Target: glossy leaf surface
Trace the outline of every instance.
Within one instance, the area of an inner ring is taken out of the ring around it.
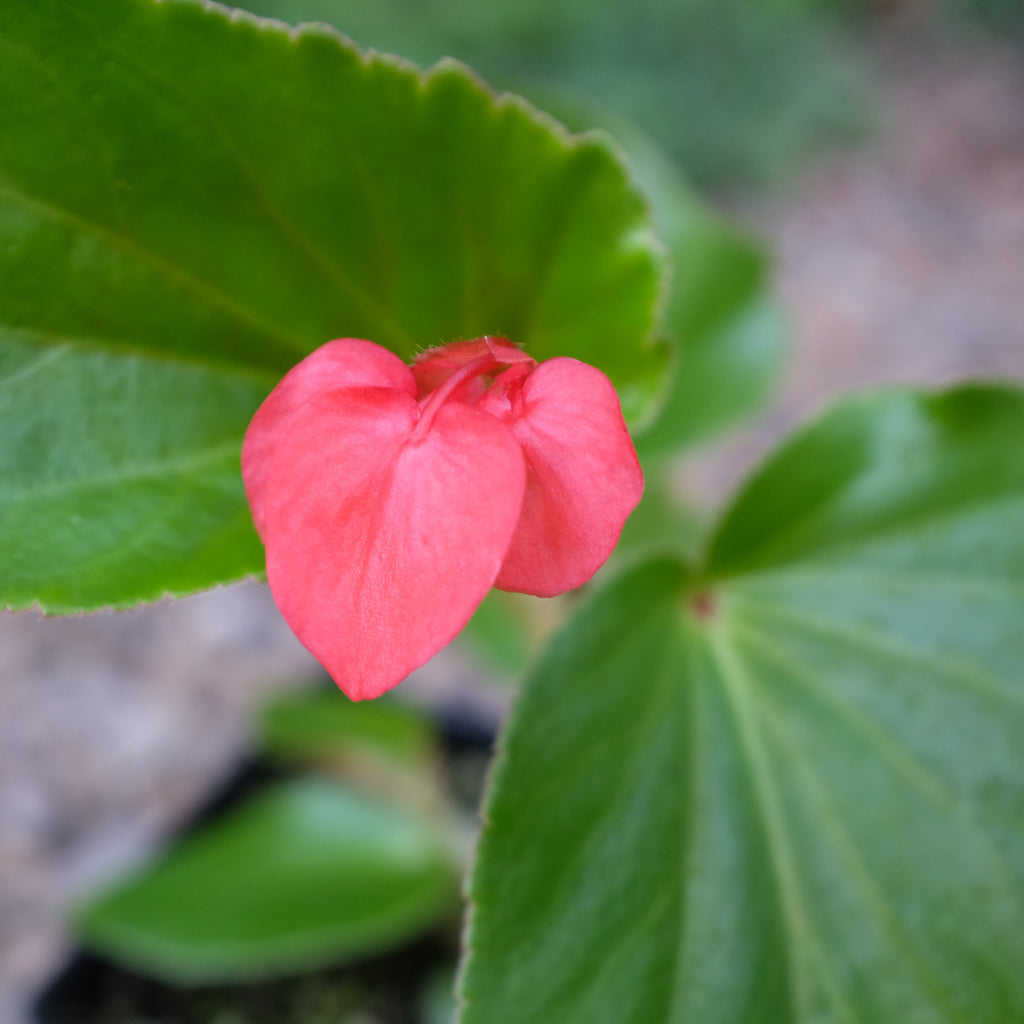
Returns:
[[[5,567],[0,604],[63,610],[127,603],[194,589],[260,570],[260,550],[248,525],[236,455],[248,419],[278,378],[308,352],[335,336],[366,336],[408,358],[426,347],[461,337],[506,333],[540,359],[566,353],[600,366],[615,382],[631,415],[644,408],[665,355],[650,343],[662,268],[644,205],[615,156],[601,141],[575,139],[517,99],[494,96],[464,69],[448,62],[426,75],[392,58],[367,57],[323,26],[297,32],[210,4],[113,0],[68,7],[14,0],[6,5],[0,33],[0,542]]]
[[[355,795],[329,782],[302,780],[271,789],[182,842],[155,865],[88,906],[79,916],[78,931],[87,944],[115,959],[167,980],[192,983],[271,975],[369,953],[412,937],[457,907],[457,884],[450,855],[432,828],[419,819],[383,803]]]
[[[596,596],[560,634],[525,686],[505,739],[474,874],[463,1024],[559,1020],[606,1024],[860,1024],[999,1024],[1024,1018],[1024,866],[1024,459],[1024,396],[1009,388],[978,386],[938,395],[892,392],[842,404],[791,441],[745,488],[723,521],[699,576],[668,560],[641,565]]]

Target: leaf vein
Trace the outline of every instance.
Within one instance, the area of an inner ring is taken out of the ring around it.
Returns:
[[[793,548],[794,542],[798,542],[801,550],[816,561],[857,551],[880,540],[892,539],[908,533],[919,534],[934,527],[946,525],[949,520],[979,514],[1008,505],[1024,504],[1024,494],[1018,481],[1011,484],[1014,489],[1007,493],[976,495],[968,488],[962,488],[963,499],[927,512],[893,520],[874,529],[868,524],[858,533],[855,528],[836,526],[838,539],[818,545],[800,539],[809,529],[828,521],[827,511],[812,508],[811,513],[791,527],[769,537],[742,556],[743,562],[754,567],[726,573],[722,576],[741,576],[745,578],[779,571],[778,558]]]
[[[861,654],[868,650],[884,655],[893,656],[921,665],[942,678],[963,682],[992,697],[1017,706],[1024,706],[1024,693],[1019,693],[1006,686],[1004,681],[973,661],[946,653],[938,654],[933,650],[899,640],[886,631],[832,621],[791,608],[783,607],[774,602],[745,593],[733,593],[729,599],[736,605],[753,605],[759,609],[758,614],[788,623],[795,628],[809,634],[827,637],[853,647]]]
[[[107,472],[84,478],[56,481],[40,486],[31,487],[5,494],[2,505],[8,509],[17,505],[42,499],[47,499],[79,490],[102,488],[131,481],[185,474],[212,464],[229,457],[238,457],[239,441],[233,440],[194,452],[166,459],[135,463]]]
[[[917,976],[936,1001],[934,1005],[948,1015],[947,1019],[969,1024],[951,1001],[949,995],[931,967],[923,961],[920,954],[910,940],[903,925],[892,912],[877,881],[837,811],[832,795],[818,781],[809,757],[783,725],[781,713],[762,689],[764,696],[765,719],[774,733],[779,746],[788,752],[789,759],[796,767],[820,812],[818,819],[832,839],[842,858],[852,870],[851,874],[865,901],[865,907],[875,919],[881,931],[892,939],[892,947],[901,952],[910,971]]]
[[[169,279],[178,283],[210,303],[217,305],[242,322],[247,323],[287,344],[291,348],[299,352],[308,351],[309,345],[296,335],[272,323],[226,294],[169,261],[137,240],[90,219],[8,185],[0,185],[0,196],[82,233],[91,235],[141,259]]]
[[[49,349],[5,377],[0,377],[0,388],[9,387],[23,382],[37,373],[45,367],[58,361],[71,351],[71,343],[65,343]]]
[[[773,873],[778,883],[779,908],[790,940],[785,949],[788,975],[790,979],[789,995],[793,1020],[804,1020],[807,999],[805,980],[798,968],[793,949],[802,942],[815,943],[801,899],[798,879],[786,839],[778,799],[757,727],[746,707],[750,701],[751,687],[740,664],[722,632],[711,633],[710,650],[720,673],[727,705],[730,710],[737,740],[749,769],[753,795],[769,850]]]
[[[839,719],[879,750],[893,769],[974,835],[987,852],[1015,898],[1015,902],[1024,915],[1024,888],[998,844],[971,814],[946,781],[935,770],[913,754],[878,720],[820,681],[808,664],[791,651],[786,650],[769,635],[752,623],[733,616],[731,627],[761,652],[762,657],[774,664],[815,698],[832,706]]]

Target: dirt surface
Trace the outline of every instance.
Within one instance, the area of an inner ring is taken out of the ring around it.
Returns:
[[[794,353],[778,402],[759,423],[694,460],[689,481],[704,496],[721,496],[782,432],[841,391],[892,381],[940,383],[965,376],[1024,375],[1024,59],[991,46],[962,47],[925,48],[882,57],[876,86],[881,128],[876,137],[854,154],[834,155],[768,201],[737,201],[735,211],[759,230],[779,254],[778,284],[794,325]],[[66,949],[60,917],[70,898],[135,860],[202,800],[210,785],[227,774],[245,746],[249,711],[266,692],[316,674],[316,668],[280,620],[263,586],[246,584],[186,600],[127,612],[61,620],[25,615],[0,616],[0,1024],[21,1024],[33,990],[59,966]],[[434,685],[427,679],[409,687],[414,694]]]

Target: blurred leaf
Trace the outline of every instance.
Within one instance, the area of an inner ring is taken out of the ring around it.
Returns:
[[[389,697],[373,702],[352,702],[333,685],[329,690],[280,695],[263,710],[260,727],[263,749],[272,756],[290,762],[312,762],[314,767],[347,787],[437,821],[439,829],[450,826],[451,800],[443,771],[438,741],[431,722],[420,712]]]
[[[515,595],[496,590],[491,590],[460,635],[472,652],[482,658],[490,668],[506,676],[517,676],[525,667],[536,646],[530,631],[525,610],[517,600]]]
[[[9,0],[0,32],[0,469],[1,605],[64,611],[152,599],[261,571],[261,552],[250,527],[236,457],[248,418],[281,374],[317,345],[337,336],[367,336],[408,358],[430,344],[487,333],[506,334],[540,358],[567,353],[598,365],[617,383],[630,416],[644,409],[666,356],[650,339],[662,265],[643,202],[612,152],[597,140],[575,140],[514,97],[494,97],[466,70],[448,63],[425,76],[395,60],[364,56],[326,28],[297,32],[203,3],[108,0],[69,6]]]
[[[1019,37],[1024,30],[1024,8],[1018,0],[944,0],[942,6],[945,12],[955,25],[975,24],[987,30],[1000,33],[1004,38],[1015,35]]]
[[[181,984],[267,976],[364,955],[409,939],[451,913],[457,905],[457,881],[449,852],[434,830],[416,818],[325,782],[306,780],[279,785],[182,842],[154,866],[83,908],[76,926],[86,945],[148,974]]]
[[[452,970],[440,970],[430,980],[420,1001],[420,1011],[424,1024],[453,1024],[456,1018],[457,1008],[454,992],[454,976]]]
[[[717,216],[691,203],[692,213],[684,227],[681,223],[667,238],[676,274],[663,329],[678,343],[667,391],[656,420],[637,435],[636,444],[645,460],[703,442],[755,412],[769,399],[782,367],[786,348],[786,332],[779,308],[770,293],[769,264],[765,252]]]
[[[529,595],[491,590],[459,637],[474,654],[482,658],[489,668],[509,678],[516,678],[523,672],[533,657],[564,617],[570,597],[538,599]]]
[[[656,553],[671,553],[690,563],[696,561],[706,534],[706,523],[697,510],[682,503],[673,492],[669,473],[658,470],[646,472],[644,497],[626,523],[615,552],[615,560],[635,560],[641,555]]]
[[[332,689],[280,695],[264,708],[260,722],[262,746],[270,754],[291,759],[334,756],[355,750],[376,753],[407,766],[420,767],[436,753],[433,727],[423,714],[408,706],[389,699],[356,703],[332,686]]]
[[[673,343],[674,356],[654,421],[640,424],[633,434],[649,474],[655,460],[705,441],[757,412],[770,397],[785,361],[788,336],[778,304],[773,295],[768,253],[750,236],[730,223],[686,184],[677,165],[638,126],[552,91],[540,96],[544,106],[577,132],[596,127],[608,132],[627,152],[635,179],[650,201],[659,235],[667,244],[672,267],[671,288],[662,327]]]
[[[767,252],[747,234],[731,224],[689,188],[672,160],[634,125],[618,120],[604,122],[629,153],[637,181],[651,200],[657,227],[669,250],[673,272],[669,302],[662,328],[676,343],[667,388],[656,420],[639,431],[636,444],[646,461],[710,439],[714,435],[757,411],[768,399],[783,366],[787,339],[781,315],[771,291],[770,261]]]
[[[596,1024],[851,1024],[856,1021],[938,1024],[999,1024],[1024,1019],[1024,702],[1024,464],[1024,393],[979,385],[932,396],[902,390],[842,403],[786,445],[746,487],[727,514],[700,576],[667,559],[640,566],[593,599],[550,646],[515,707],[495,776],[472,885],[463,1024],[573,1020]]]
[[[445,54],[464,60],[491,80],[532,97],[552,89],[568,92],[640,124],[683,166],[689,179],[704,184],[777,181],[824,144],[862,132],[868,119],[867,67],[851,35],[842,35],[830,16],[836,0],[823,0],[791,10],[791,3],[752,3],[748,0],[687,0],[640,4],[626,0],[565,0],[557,4],[526,0],[513,4],[483,0],[247,0],[247,8],[290,21],[325,19],[362,44],[397,53],[427,66]]]

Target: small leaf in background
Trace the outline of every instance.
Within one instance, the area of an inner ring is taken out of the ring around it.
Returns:
[[[674,357],[656,419],[642,427],[635,440],[647,467],[659,458],[708,440],[759,410],[770,396],[785,362],[787,333],[778,304],[773,294],[768,253],[750,236],[731,224],[687,186],[675,164],[646,136],[630,124],[614,120],[607,125],[627,149],[639,183],[650,198],[658,229],[668,248],[673,273],[669,301],[661,329],[674,341]]]
[[[491,670],[511,679],[519,675],[554,627],[560,620],[566,604],[565,598],[544,599],[492,589],[460,635],[459,640]]]
[[[564,0],[560,4],[531,0],[511,4],[481,0],[249,0],[243,6],[290,22],[323,20],[332,23],[363,46],[399,53],[427,66],[447,54],[467,62],[491,81],[525,93],[531,100],[553,89],[588,98],[616,115],[642,124],[685,170],[688,177],[705,187],[780,180],[812,152],[863,131],[866,119],[868,68],[862,52],[836,29],[835,8],[843,0],[812,0],[755,4],[745,0],[689,0],[639,5],[629,0]],[[990,0],[993,4],[1012,5],[1016,0]],[[949,0],[965,4],[979,0]]]
[[[539,359],[570,354],[601,367],[614,381],[631,416],[647,407],[667,353],[652,341],[662,265],[645,206],[614,154],[601,141],[575,139],[517,99],[494,96],[466,70],[448,62],[426,75],[388,57],[366,56],[324,27],[296,31],[204,3],[105,0],[69,7],[10,0],[0,32],[0,505],[0,605],[63,611],[132,604],[261,572],[261,551],[247,518],[236,457],[248,419],[278,378],[315,347],[337,336],[365,336],[409,358],[430,345],[488,334],[506,334]]]
[[[285,783],[254,798],[180,843],[155,864],[82,909],[76,928],[86,946],[153,976],[178,983],[199,983],[269,976],[367,955],[411,938],[454,913],[458,906],[457,871],[445,842],[430,825],[394,807],[345,790],[327,781],[305,780]]]
[[[555,91],[540,96],[545,106],[576,131],[597,127],[608,132],[627,153],[637,182],[650,201],[658,233],[666,244],[673,274],[661,328],[672,344],[673,357],[653,419],[644,420],[634,432],[636,445],[648,471],[664,458],[709,440],[758,411],[771,396],[787,355],[787,329],[778,303],[772,293],[771,264],[768,253],[752,236],[732,223],[687,185],[678,165],[637,125]]]
[[[705,517],[675,494],[670,474],[660,467],[647,473],[644,497],[636,510],[626,522],[614,557],[617,564],[637,561],[641,556],[659,553],[672,553],[689,563],[696,562],[707,531]]]
[[[897,391],[846,401],[796,436],[747,485],[724,518],[700,575],[670,560],[650,562],[621,577],[580,610],[537,665],[514,711],[495,776],[473,880],[462,1024],[516,1024],[552,1020],[608,1024],[852,1024],[858,1020],[926,1024],[1002,1024],[1024,1018],[1024,662],[1024,460],[1024,394],[1007,387],[971,386],[936,395]]]
[[[264,708],[259,725],[263,750],[272,757],[293,764],[311,763],[319,770],[351,788],[406,809],[434,822],[438,829],[456,829],[451,799],[447,788],[438,741],[432,724],[421,711],[393,700],[354,703],[335,689],[280,695]]]
[[[356,703],[332,689],[280,695],[263,709],[259,726],[261,746],[267,753],[279,758],[317,760],[361,752],[379,755],[407,767],[418,769],[436,755],[436,741],[431,723],[421,712],[395,700]]]
[[[694,202],[687,224],[666,235],[676,275],[663,329],[677,344],[666,391],[657,419],[637,434],[636,445],[647,466],[654,459],[706,441],[759,410],[770,396],[783,366],[787,333],[779,307],[770,293],[769,260],[749,238]]]

